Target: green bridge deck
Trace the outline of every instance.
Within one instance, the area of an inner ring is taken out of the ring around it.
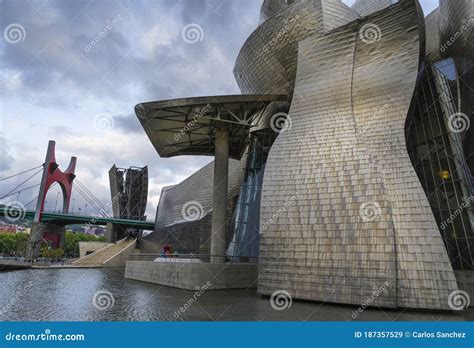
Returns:
[[[47,222],[60,225],[82,224],[101,225],[105,225],[109,223],[117,224],[123,226],[136,228],[146,230],[154,230],[154,222],[135,220],[113,218],[103,217],[85,216],[65,214],[58,213],[42,212],[40,220],[42,222]],[[23,217],[27,219],[33,220],[36,211],[15,209],[8,207],[0,207],[0,216]]]

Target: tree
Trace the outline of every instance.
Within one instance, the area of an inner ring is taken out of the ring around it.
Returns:
[[[28,242],[29,236],[27,233],[0,233],[0,253],[7,255],[11,255],[20,256],[25,254]]]
[[[96,242],[105,240],[104,236],[98,236],[81,233],[66,232],[65,234],[64,249],[58,249],[54,250],[45,245],[41,249],[42,256],[48,258],[60,258],[64,256],[69,257],[75,257],[79,256],[79,242],[95,241]],[[21,256],[25,255],[29,238],[29,234],[25,233],[0,233],[0,254],[8,256]]]
[[[96,242],[105,241],[105,237],[81,233],[74,233],[67,231],[65,237],[64,250],[64,254],[68,257],[75,257],[79,256],[79,242],[87,242],[91,241]]]

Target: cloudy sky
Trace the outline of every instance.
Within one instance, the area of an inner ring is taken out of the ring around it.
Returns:
[[[135,117],[133,109],[137,103],[154,100],[206,95],[236,94],[240,92],[231,72],[241,45],[258,24],[261,0],[0,0],[1,26],[3,34],[0,43],[0,178],[43,164],[48,139],[56,140],[57,161],[64,170],[71,156],[78,156],[76,176],[102,203],[110,202],[108,170],[114,163],[119,167],[148,165],[150,177],[147,213],[149,219],[153,219],[162,187],[178,183],[211,160],[209,157],[178,157],[170,159],[160,159]],[[37,187],[0,201],[6,203],[17,200],[26,204],[37,195]],[[0,181],[0,197],[27,177],[27,173],[19,178]],[[196,43],[191,36],[183,39],[183,28],[196,23],[202,30]],[[47,196],[47,208],[54,209],[58,189],[57,185]],[[437,0],[421,0],[426,15],[435,8]],[[74,193],[76,211],[86,203],[78,194]],[[38,183],[41,177],[37,175],[27,186]],[[34,202],[27,207],[34,209]],[[345,0],[349,5],[355,1]]]

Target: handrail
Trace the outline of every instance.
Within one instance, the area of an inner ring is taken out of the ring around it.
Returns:
[[[136,239],[133,240],[131,240],[130,243],[123,248],[118,251],[102,263],[103,264],[105,264],[117,256],[122,253],[133,245],[134,248],[136,244]],[[114,245],[120,245],[124,243],[124,242],[117,242],[118,243]]]

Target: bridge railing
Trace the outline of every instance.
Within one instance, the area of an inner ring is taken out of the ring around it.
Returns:
[[[179,262],[181,258],[183,260],[193,260],[205,262],[207,263],[210,262],[211,257],[223,257],[222,255],[198,254],[184,254],[166,255],[162,253],[133,253],[128,256],[128,260],[139,261],[154,261],[158,259],[161,262]],[[246,263],[258,263],[258,257],[241,257],[229,256],[225,255],[224,258],[227,262]]]

